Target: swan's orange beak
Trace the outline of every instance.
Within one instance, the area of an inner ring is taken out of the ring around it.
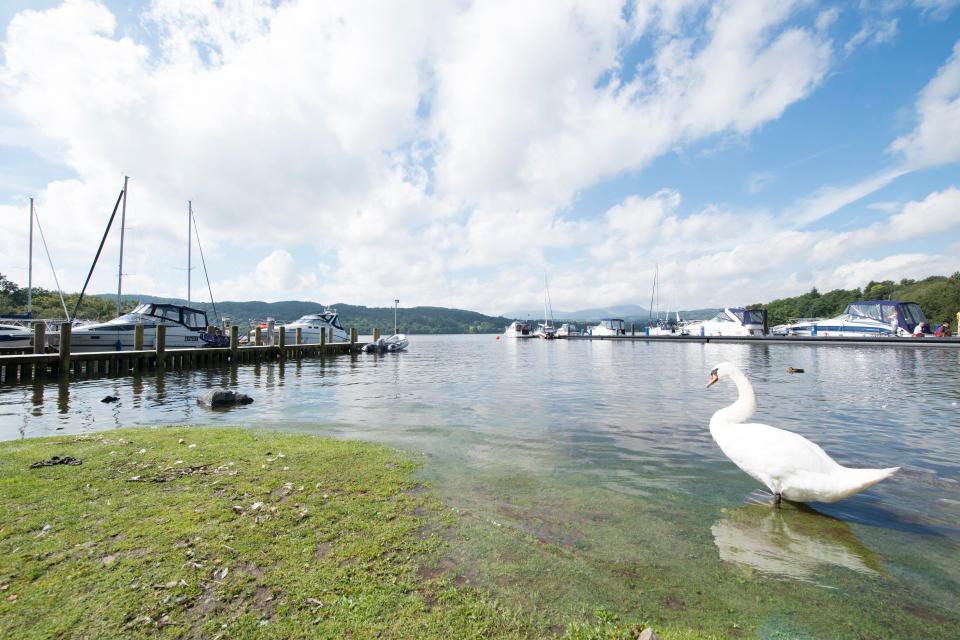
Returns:
[[[715,373],[711,373],[711,376],[706,388],[708,388],[717,382],[718,382],[718,377],[716,373],[714,372]]]

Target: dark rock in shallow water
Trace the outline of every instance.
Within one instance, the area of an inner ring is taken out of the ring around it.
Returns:
[[[103,403],[108,403],[117,402],[119,399],[119,397],[109,395],[104,397],[101,401]]]
[[[197,398],[197,403],[212,408],[225,408],[237,405],[244,405],[252,403],[253,399],[245,394],[237,393],[231,390],[225,390],[221,388],[214,388],[203,395]]]

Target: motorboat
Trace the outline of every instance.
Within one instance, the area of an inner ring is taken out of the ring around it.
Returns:
[[[0,350],[15,349],[26,349],[31,347],[33,335],[31,331],[25,327],[17,325],[5,324],[0,324]]]
[[[573,336],[580,335],[580,332],[575,324],[564,323],[556,330],[555,337],[568,337]]]
[[[305,315],[293,322],[284,324],[285,334],[285,340],[287,344],[294,344],[296,329],[301,329],[301,343],[319,343],[321,331],[326,331],[329,339],[329,329],[333,330],[333,342],[349,342],[349,333],[341,325],[338,314],[335,309],[324,309],[323,313]]]
[[[395,334],[387,337],[383,337],[364,346],[364,352],[369,353],[386,353],[403,351],[408,347],[409,341],[405,334]]]
[[[142,303],[127,313],[107,322],[78,325],[74,326],[71,333],[71,352],[97,352],[134,350],[135,327],[143,326],[143,349],[155,349],[156,328],[162,325],[166,327],[165,349],[200,348],[210,346],[227,346],[229,340],[226,336],[207,333],[208,322],[205,311],[180,305],[161,303]],[[59,334],[50,334],[51,347],[59,345]]]
[[[533,338],[537,336],[531,331],[529,324],[525,322],[516,320],[505,328],[504,336],[510,338]]]
[[[762,310],[752,310],[736,307],[730,307],[724,309],[711,319],[707,320],[690,322],[684,326],[684,334],[693,336],[760,336],[765,335],[766,325],[766,312]]]
[[[680,317],[679,312],[676,312],[676,316],[675,320],[670,320],[669,316],[663,319],[658,319],[645,329],[645,334],[649,336],[668,337],[679,337],[685,335],[685,330],[686,326]]]
[[[590,336],[620,336],[625,335],[624,320],[617,318],[603,318],[598,325],[590,328]]]
[[[873,300],[849,303],[841,315],[828,319],[801,321],[785,327],[786,335],[802,335],[832,337],[875,337],[912,336],[921,324],[923,333],[930,333],[929,324],[919,304],[912,302],[892,300]]]

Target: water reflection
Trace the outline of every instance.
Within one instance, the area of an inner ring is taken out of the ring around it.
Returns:
[[[710,528],[721,560],[752,568],[764,573],[813,582],[829,567],[840,567],[864,574],[876,574],[880,568],[877,558],[856,536],[848,524],[801,505],[789,504],[778,510],[767,504],[750,504],[741,507],[724,510],[723,516]]]

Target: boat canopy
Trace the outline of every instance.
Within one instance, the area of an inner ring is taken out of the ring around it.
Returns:
[[[615,318],[603,318],[600,322],[601,326],[611,330],[623,330],[624,321],[623,319]]]
[[[192,329],[205,329],[208,325],[206,313],[200,310],[178,305],[166,304],[142,303],[126,316],[149,316],[184,325]]]
[[[323,322],[337,329],[342,329],[337,312],[326,311],[319,314],[307,314],[298,319],[294,324],[307,324],[318,321]]]
[[[751,310],[743,308],[730,308],[729,312],[735,316],[742,325],[764,325],[763,311]]]
[[[910,332],[921,322],[928,322],[918,303],[889,300],[874,300],[849,303],[841,317],[845,320],[854,321],[869,319],[886,324],[895,324]]]

